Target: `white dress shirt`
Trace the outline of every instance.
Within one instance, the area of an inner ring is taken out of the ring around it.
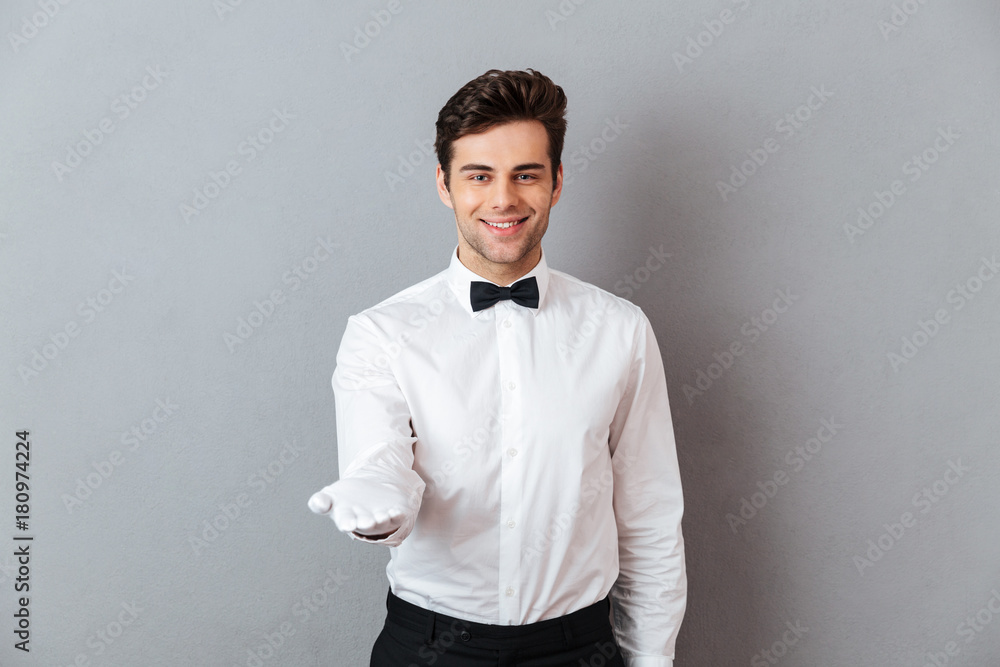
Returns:
[[[629,667],[672,667],[675,643],[686,605],[686,574],[681,526],[683,499],[663,364],[650,322],[637,305],[549,267],[544,257],[521,279],[536,276],[540,304],[536,310],[505,300],[474,314],[470,304],[470,280],[485,280],[459,262],[456,246],[447,269],[349,318],[333,371],[340,475],[380,481],[402,490],[410,500],[402,525],[389,537],[374,541],[349,533],[353,539],[389,545],[392,558],[385,569],[394,595],[439,613],[488,624],[519,625],[561,616],[595,603],[611,593],[614,633]]]

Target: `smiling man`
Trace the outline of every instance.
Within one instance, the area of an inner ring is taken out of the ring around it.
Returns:
[[[334,373],[340,479],[311,497],[314,512],[328,514],[351,539],[389,546],[387,618],[371,654],[371,667],[579,666],[670,667],[686,603],[686,576],[681,525],[683,501],[663,364],[650,322],[636,305],[548,266],[540,243],[562,191],[566,98],[562,89],[537,71],[489,71],[462,87],[440,111],[437,122],[437,190],[442,202],[454,211],[459,241],[445,270],[349,318]]]

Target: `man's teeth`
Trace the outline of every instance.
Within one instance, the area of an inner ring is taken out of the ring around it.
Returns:
[[[495,223],[483,220],[488,224],[495,227],[505,229],[520,223],[522,220],[504,223]]]

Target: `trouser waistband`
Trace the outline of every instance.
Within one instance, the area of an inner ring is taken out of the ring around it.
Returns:
[[[507,646],[506,640],[514,638],[526,640],[538,645],[563,642],[572,643],[574,637],[580,638],[608,627],[609,623],[610,601],[607,597],[589,606],[559,617],[522,625],[498,625],[475,622],[431,611],[415,605],[396,596],[390,589],[387,598],[387,622],[392,622],[414,631],[424,632],[426,644],[434,643],[435,637],[449,631],[455,638],[461,638],[466,641],[475,637],[477,644],[485,648],[503,648]]]

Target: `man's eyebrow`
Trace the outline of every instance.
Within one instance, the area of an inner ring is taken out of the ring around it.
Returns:
[[[488,165],[478,164],[465,164],[458,170],[459,172],[476,171],[494,172],[492,167]],[[523,171],[545,169],[545,165],[538,163],[527,163],[514,166],[512,171]]]

